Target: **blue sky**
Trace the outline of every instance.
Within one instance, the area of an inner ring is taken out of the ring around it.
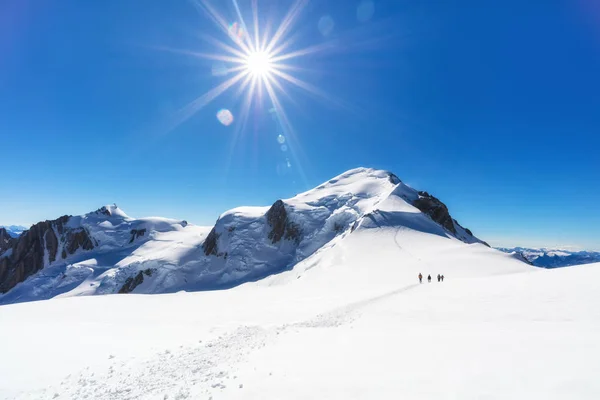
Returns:
[[[362,165],[391,170],[412,187],[431,192],[447,204],[454,217],[480,237],[496,245],[600,247],[600,9],[592,0],[531,2],[431,1],[312,1],[301,12],[287,37],[294,37],[288,51],[322,45],[323,49],[289,61],[294,76],[319,89],[323,97],[281,81],[287,95],[278,95],[294,132],[284,131],[271,117],[268,96],[254,102],[244,130],[238,121],[226,127],[215,118],[219,109],[228,109],[238,118],[244,103],[234,87],[179,124],[178,110],[230,77],[212,76],[214,61],[165,50],[169,48],[223,54],[206,36],[236,45],[189,1],[149,1],[10,0],[0,3],[0,151],[3,168],[0,183],[0,224],[28,224],[66,214],[82,214],[114,201],[131,216],[157,215],[185,219],[198,224],[212,224],[220,213],[238,205],[266,205],[308,189],[348,169]],[[259,26],[278,25],[291,3],[259,1]],[[213,2],[227,23],[239,20],[230,2]],[[318,26],[324,16],[335,24],[326,37]],[[248,24],[251,19],[249,0],[237,0]],[[289,148],[284,153],[276,138],[283,132]]]

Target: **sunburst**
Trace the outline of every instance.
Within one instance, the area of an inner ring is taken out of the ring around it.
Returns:
[[[279,96],[286,93],[286,85],[294,86],[329,101],[335,101],[316,87],[298,77],[293,73],[303,70],[293,64],[295,59],[327,49],[327,44],[298,49],[291,49],[295,37],[289,37],[297,20],[307,4],[309,0],[295,0],[272,34],[268,32],[267,26],[261,27],[259,21],[258,0],[251,0],[252,16],[252,30],[248,29],[237,0],[230,0],[236,15],[236,21],[231,23],[207,0],[191,0],[193,5],[203,14],[210,18],[228,39],[223,41],[212,35],[201,35],[203,39],[218,48],[218,52],[207,53],[188,49],[163,49],[221,63],[218,67],[213,69],[213,75],[225,77],[223,81],[182,108],[176,117],[174,127],[189,118],[229,89],[236,88],[243,99],[238,121],[243,124],[248,116],[251,105],[255,100],[261,100],[263,91],[267,94],[271,105],[271,109],[275,109],[283,130],[289,135],[292,130]],[[271,25],[273,21],[268,21],[267,25]]]

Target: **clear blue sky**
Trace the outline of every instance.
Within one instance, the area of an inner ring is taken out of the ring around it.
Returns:
[[[218,49],[206,36],[236,45],[189,1],[135,0],[82,1],[78,0],[5,0],[0,3],[0,151],[3,169],[0,180],[0,224],[28,224],[66,214],[81,214],[113,201],[132,216],[160,215],[211,225],[221,212],[239,205],[267,205],[318,184],[352,167],[367,166],[391,170],[412,187],[429,191],[446,203],[457,220],[495,245],[574,245],[586,248],[600,248],[600,9],[593,0],[483,2],[478,0],[452,2],[415,0],[395,1],[312,1],[292,26],[290,51],[325,43],[325,49],[288,62],[302,70],[287,71],[330,96],[326,100],[282,82],[288,95],[279,96],[294,132],[287,132],[289,149],[283,153],[277,139],[279,126],[270,118],[268,101],[255,103],[245,129],[237,123],[224,127],[214,115],[224,107],[238,117],[243,103],[233,87],[173,129],[168,130],[182,107],[228,78],[212,75],[213,61],[163,50],[170,47],[214,54]],[[271,2],[259,1],[259,25],[278,24],[291,2]],[[239,19],[228,1],[213,1],[228,23]],[[319,29],[319,20],[328,15],[334,25],[326,38]],[[249,0],[237,0],[249,24]]]

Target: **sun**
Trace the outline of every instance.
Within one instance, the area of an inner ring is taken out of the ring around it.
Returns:
[[[256,77],[266,78],[272,71],[273,67],[272,58],[267,52],[263,51],[250,51],[245,60],[245,65],[247,72]]]

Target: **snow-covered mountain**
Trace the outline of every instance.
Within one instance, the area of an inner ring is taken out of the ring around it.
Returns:
[[[535,266],[545,268],[555,268],[600,262],[600,252],[590,251],[573,251],[560,249],[538,248],[540,249],[532,248],[515,247],[513,248],[496,248],[499,250],[511,254],[522,257],[528,262]]]
[[[438,264],[462,259],[461,267],[474,262],[481,265],[479,270],[465,269],[467,275],[488,274],[492,269],[501,273],[528,267],[515,258],[492,249],[452,218],[446,206],[434,196],[410,188],[389,172],[363,168],[357,168],[336,177],[313,189],[289,199],[275,201],[270,207],[241,207],[223,213],[213,227],[200,227],[181,221],[159,218],[132,219],[116,206],[106,206],[82,216],[66,216],[34,225],[0,253],[0,304],[64,296],[121,293],[157,293],[225,288],[293,269],[297,273],[318,264],[335,264],[350,254],[368,264],[380,254],[389,254],[390,248],[386,240],[393,239],[393,247],[398,263],[434,262]],[[347,247],[350,242],[355,244],[342,255],[338,249]],[[362,235],[368,232],[387,233],[383,236]],[[403,272],[415,273],[409,267]]]
[[[79,217],[67,217],[37,224],[0,258],[11,275],[24,265],[21,254],[43,262],[0,298],[5,304],[55,296],[52,300],[0,305],[0,334],[0,398],[21,399],[240,399],[398,399],[485,399],[598,399],[600,392],[596,371],[600,350],[596,344],[600,315],[594,306],[600,299],[596,283],[600,276],[600,264],[553,270],[536,268],[511,255],[490,248],[453,220],[442,202],[423,192],[416,192],[385,171],[354,169],[314,189],[266,207],[243,207],[224,212],[213,227],[198,227],[181,221],[156,218],[132,219],[114,205]],[[433,283],[418,284],[417,274],[432,275]],[[129,295],[77,296],[82,294],[133,292]],[[436,274],[445,274],[445,282],[437,283]],[[178,292],[148,296],[139,293]],[[204,290],[234,286],[226,290]]]
[[[9,235],[14,238],[16,238],[20,236],[23,232],[27,230],[27,228],[23,226],[17,225],[1,226],[0,224],[0,229],[4,228],[8,234]]]

